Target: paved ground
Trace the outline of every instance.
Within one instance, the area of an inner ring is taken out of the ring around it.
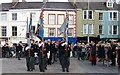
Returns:
[[[97,64],[96,66],[92,66],[89,61],[86,60],[82,61],[83,60],[79,61],[77,59],[73,58],[71,58],[70,72],[68,73],[118,73],[118,71],[117,67],[111,67],[103,66],[102,63],[97,63]],[[36,70],[35,70],[32,72],[28,72],[26,71],[25,60],[23,57],[21,61],[20,59],[20,61],[15,58],[5,58],[3,59],[2,60],[2,73],[40,73],[39,70],[38,65],[36,65]],[[53,64],[48,66],[48,70],[44,73],[62,73],[62,70],[60,65],[59,62],[57,62]]]

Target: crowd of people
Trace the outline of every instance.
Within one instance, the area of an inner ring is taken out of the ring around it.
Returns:
[[[107,42],[101,42],[96,43],[92,41],[89,43],[81,43],[77,42],[76,44],[72,43],[68,43],[64,37],[59,43],[57,43],[54,41],[49,40],[51,39],[38,41],[31,40],[31,45],[26,44],[24,45],[23,45],[21,40],[17,45],[13,45],[11,48],[7,42],[3,47],[2,45],[2,57],[5,58],[15,57],[19,59],[17,60],[21,60],[21,56],[22,57],[26,58],[26,61],[27,71],[31,71],[35,70],[35,65],[39,65],[39,68],[40,72],[45,72],[46,69],[47,71],[47,65],[51,65],[58,61],[59,60],[61,67],[63,72],[69,72],[70,59],[71,57],[76,58],[79,60],[77,61],[84,60],[89,60],[91,63],[91,65],[95,66],[97,62],[103,62],[103,65],[112,66],[118,66],[120,69],[120,43],[115,42],[113,41],[109,43]],[[116,59],[117,57],[117,61]]]

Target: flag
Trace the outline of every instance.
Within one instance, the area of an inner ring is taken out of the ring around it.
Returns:
[[[68,41],[68,34],[67,36],[68,32],[68,28],[69,22],[68,24],[69,19],[67,14],[66,17],[66,19],[65,19],[63,24],[61,25],[60,30],[61,33],[57,35],[59,35],[63,34],[64,38],[66,38],[66,41]]]
[[[30,31],[28,22],[28,18],[27,16],[27,20],[26,24],[27,22],[26,30],[26,34],[27,42],[28,46],[32,45],[30,43],[30,33],[29,29]]]
[[[44,33],[43,20],[43,9],[40,14],[39,22],[37,26],[36,34],[40,39],[44,38]]]
[[[32,28],[32,13],[30,13],[30,19],[29,28],[29,32],[31,39],[33,39],[33,35]]]

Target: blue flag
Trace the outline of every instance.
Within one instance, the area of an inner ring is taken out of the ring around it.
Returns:
[[[43,23],[43,18],[40,18],[39,29],[39,37],[44,38],[44,34]]]
[[[67,16],[66,19],[65,19],[63,24],[61,25],[60,30],[61,33],[59,35],[63,34],[64,38],[66,38],[67,42],[68,40],[68,34],[67,36],[68,32],[68,28],[69,22],[68,24],[69,18]]]
[[[33,38],[33,32],[31,31],[32,29],[32,13],[30,13],[30,18],[29,29],[30,34],[31,38],[32,40]]]

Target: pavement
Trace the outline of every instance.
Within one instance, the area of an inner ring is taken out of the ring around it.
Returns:
[[[79,61],[75,58],[71,58],[70,61],[70,68],[69,72],[70,71],[69,73],[118,73],[118,68],[116,67],[111,67],[113,66],[108,67],[99,62],[98,62],[96,66],[92,66],[90,61],[86,60],[81,60]],[[26,66],[25,62],[26,62],[25,58],[20,59],[22,60],[17,60],[17,58],[2,58],[2,73],[41,73],[43,72],[39,72],[39,69],[38,65],[35,66],[35,70],[32,72],[30,72],[26,71]],[[61,67],[60,63],[58,62],[55,63],[51,65],[48,65],[48,70],[45,71],[45,73],[63,73]]]

